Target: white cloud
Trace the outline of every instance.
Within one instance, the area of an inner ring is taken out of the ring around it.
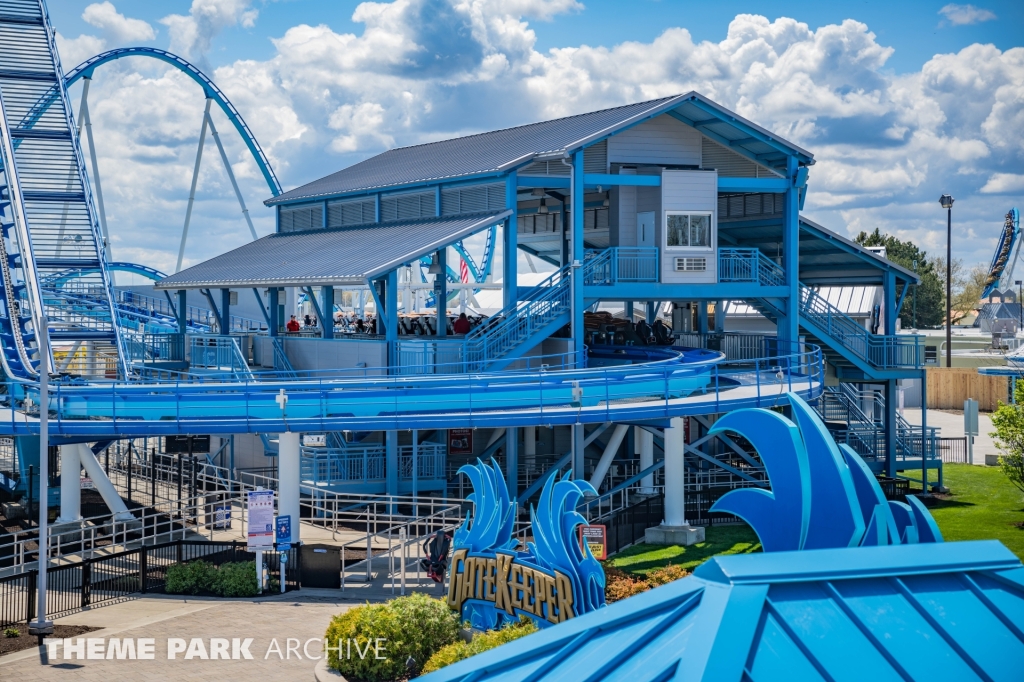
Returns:
[[[87,5],[81,17],[89,24],[103,30],[114,43],[132,43],[153,40],[156,36],[155,32],[151,25],[142,20],[129,18],[119,13],[110,1]]]
[[[161,19],[160,23],[168,27],[171,40],[170,50],[205,67],[207,54],[211,48],[213,40],[223,29],[238,25],[248,28],[254,27],[259,11],[250,8],[251,0],[193,0],[188,16],[172,14]]]
[[[286,189],[302,184],[392,147],[515,125],[694,90],[814,152],[806,213],[839,232],[878,228],[917,239],[929,249],[939,243],[943,226],[930,215],[935,198],[945,190],[956,195],[962,223],[977,235],[963,251],[968,261],[988,261],[988,224],[995,234],[1007,208],[982,194],[1024,195],[1017,183],[1024,170],[1024,47],[1005,50],[978,44],[930,59],[919,71],[896,76],[885,66],[893,53],[864,23],[853,20],[814,28],[794,19],[736,15],[722,41],[696,41],[684,27],[669,27],[651,41],[602,46],[563,46],[540,53],[530,22],[582,9],[574,0],[397,0],[358,5],[352,17],[364,27],[359,33],[338,32],[325,25],[292,25],[273,39],[275,54],[267,60],[238,60],[210,74],[233,101],[259,139]],[[194,84],[161,66],[129,63],[116,76],[94,83],[94,126],[101,149],[101,170],[114,232],[158,263],[173,262],[200,125],[202,94]],[[216,155],[206,155],[187,256],[198,259],[246,242],[246,231]],[[188,16],[166,16],[172,49],[201,60],[218,31],[256,19],[248,1],[194,0]],[[247,151],[219,114],[214,115],[260,234],[272,230],[272,215],[257,203],[267,196],[266,186]],[[86,47],[62,40],[61,51]]]
[[[1020,194],[1024,193],[1024,174],[1004,173],[994,173],[980,190],[981,193],[988,194]]]
[[[960,5],[951,3],[944,6],[940,9],[938,13],[943,15],[952,25],[969,25],[993,20],[997,19],[996,14],[990,10],[976,7],[972,4]]]

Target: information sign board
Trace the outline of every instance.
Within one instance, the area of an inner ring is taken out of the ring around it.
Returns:
[[[270,490],[256,490],[248,492],[248,523],[247,544],[249,551],[272,549],[274,542],[274,492]]]

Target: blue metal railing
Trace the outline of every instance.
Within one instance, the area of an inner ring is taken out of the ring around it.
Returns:
[[[226,373],[239,378],[250,379],[254,377],[241,351],[238,338],[226,336],[204,335],[187,335],[189,364],[191,369],[213,370],[222,373]]]
[[[924,337],[919,335],[881,335],[872,333],[809,287],[800,285],[800,315],[818,328],[836,350],[846,349],[855,356],[877,369],[919,368],[923,365]]]
[[[303,448],[301,459],[301,480],[316,485],[329,485],[342,483],[384,481],[386,477],[386,454],[384,444],[350,446],[343,451],[323,448]],[[443,479],[445,475],[445,448],[442,443],[419,443],[416,456],[417,480]],[[412,480],[412,445],[398,446],[399,480]]]
[[[588,250],[585,254],[584,284],[588,286],[609,286],[621,283],[645,283],[658,282],[660,266],[659,250],[655,247],[613,247],[601,250]]]
[[[758,248],[720,248],[718,252],[718,281],[722,283],[731,282],[746,282],[755,283],[765,286],[785,286],[785,272],[781,267],[762,253]]]

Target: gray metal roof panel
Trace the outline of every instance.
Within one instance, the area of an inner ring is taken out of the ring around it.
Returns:
[[[674,108],[687,106],[697,113],[697,102],[713,110],[709,115],[722,117],[722,125],[735,131],[736,139],[744,138],[743,126],[813,161],[811,154],[694,92],[683,94],[511,128],[418,145],[393,149],[292,190],[264,202],[267,206],[349,193],[361,192],[498,173],[531,160],[535,156],[558,155],[585,146],[632,124]],[[748,144],[755,153],[774,148],[761,141],[753,141]]]
[[[377,224],[349,228],[272,234],[165,278],[154,286],[158,289],[180,289],[278,286],[310,286],[332,284],[360,284],[503,220],[512,212],[506,210],[468,216]]]

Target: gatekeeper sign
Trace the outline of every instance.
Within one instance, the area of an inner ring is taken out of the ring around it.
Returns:
[[[590,553],[599,561],[604,561],[607,557],[607,534],[605,525],[588,525],[579,527],[581,547],[589,549]]]

